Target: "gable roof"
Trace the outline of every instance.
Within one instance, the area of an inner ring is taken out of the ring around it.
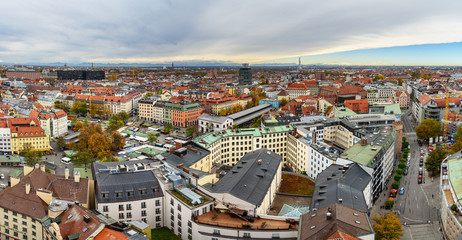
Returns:
[[[424,94],[420,96],[418,100],[424,105],[430,101],[431,99],[431,97],[425,94]]]
[[[228,193],[234,196],[259,207],[267,193],[271,183],[277,172],[281,164],[281,156],[267,149],[260,149],[255,151],[247,153],[232,169],[213,186],[211,188],[212,192],[223,193]],[[259,164],[259,160],[261,160],[261,164]]]
[[[74,203],[68,210],[61,213],[58,217],[62,218],[62,221],[58,225],[63,239],[67,239],[70,235],[79,234],[79,239],[85,239],[104,224],[94,213],[89,210],[82,207]],[[86,223],[84,220],[84,218],[88,219]]]

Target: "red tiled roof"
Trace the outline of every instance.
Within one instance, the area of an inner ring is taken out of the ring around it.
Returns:
[[[71,235],[78,233],[80,234],[79,239],[85,239],[96,231],[100,226],[104,224],[96,215],[89,210],[75,204],[73,204],[70,209],[60,214],[58,217],[62,218],[62,221],[58,225],[63,239],[67,239]],[[88,223],[84,221],[84,216],[87,216],[89,219]],[[84,231],[85,227],[87,229]]]
[[[123,240],[128,239],[128,236],[120,232],[106,228],[105,228],[93,239],[96,240]]]
[[[423,104],[424,104],[428,103],[431,99],[428,95],[424,94],[419,97],[419,101]]]
[[[436,99],[434,100],[436,103],[438,107],[445,107],[446,103],[446,99],[445,98],[443,99]],[[457,97],[453,97],[448,99],[450,103],[453,103],[457,105],[460,105],[461,102],[459,98]]]

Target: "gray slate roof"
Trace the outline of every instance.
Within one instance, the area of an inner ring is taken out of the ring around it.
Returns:
[[[281,164],[281,156],[267,149],[261,149],[246,154],[229,172],[214,185],[210,186],[211,192],[224,193],[228,193],[234,196],[257,206],[260,206]],[[261,166],[258,164],[258,160],[262,160]]]
[[[135,160],[127,162],[95,162],[92,166],[92,170],[95,181],[95,196],[99,204],[100,203],[123,202],[155,198],[164,196],[159,183],[153,172],[148,170],[146,171],[111,173],[107,171],[99,171],[102,169],[114,168],[116,165],[125,164],[147,163],[153,160]],[[122,197],[116,197],[116,192],[122,192]],[[105,198],[102,197],[102,193],[109,193],[109,196]],[[133,191],[133,196],[128,196],[126,192]],[[146,194],[141,195],[141,190],[146,190]]]
[[[349,164],[349,168],[342,174],[343,166],[334,164],[325,169],[322,173],[318,175],[316,181],[310,208],[311,210],[320,209],[334,203],[339,203],[339,199],[343,199],[341,204],[352,208],[368,212],[368,208],[363,192],[366,187],[371,180],[371,176],[360,167],[357,163]]]
[[[184,164],[184,167],[190,168],[189,167],[197,162],[201,159],[207,156],[211,152],[206,149],[202,147],[201,147],[193,142],[190,142],[188,143],[182,147],[183,153],[183,158],[181,158],[181,153],[176,150],[172,153],[171,154],[169,150],[161,155],[166,158],[165,159],[170,165],[175,166],[180,164]],[[196,150],[198,151],[195,151],[188,149],[187,145],[190,145],[192,149]]]

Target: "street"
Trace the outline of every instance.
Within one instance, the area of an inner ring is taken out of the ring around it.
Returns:
[[[415,131],[416,125],[410,113],[410,109],[402,114],[403,126],[403,135],[410,144],[410,154],[411,158],[408,171],[408,175],[403,175],[400,187],[404,187],[405,190],[403,195],[398,194],[395,200],[395,204],[392,210],[397,213],[404,227],[404,235],[402,239],[441,239],[441,235],[439,231],[438,217],[439,201],[439,181],[438,176],[433,179],[427,173],[423,165],[423,180],[422,184],[418,184],[420,152],[420,148],[417,142],[417,137]],[[372,211],[372,215],[375,213],[383,213],[388,211],[380,208],[384,203],[387,196],[381,195],[381,199],[377,201]],[[428,148],[425,144],[421,147],[425,151],[424,162],[428,152]],[[391,189],[391,183],[394,181],[390,181],[388,189]]]

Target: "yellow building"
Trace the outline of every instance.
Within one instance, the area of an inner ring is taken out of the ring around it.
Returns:
[[[39,121],[35,118],[13,118],[8,120],[8,125],[10,129],[11,135],[11,147],[12,153],[19,153],[24,150],[46,151],[50,151],[50,143],[49,134],[40,126]]]

